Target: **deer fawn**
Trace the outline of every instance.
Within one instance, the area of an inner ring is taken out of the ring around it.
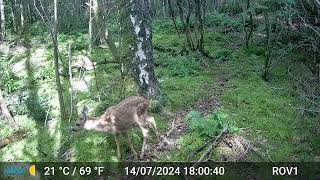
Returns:
[[[134,158],[137,159],[138,155],[134,148],[128,135],[128,130],[131,124],[137,123],[142,131],[143,137],[143,142],[141,151],[140,158],[143,159],[145,151],[147,140],[149,137],[148,132],[149,132],[148,128],[153,129],[156,134],[158,139],[159,136],[154,118],[147,115],[147,110],[149,107],[149,101],[143,97],[137,96],[133,96],[125,99],[117,105],[109,107],[103,115],[99,117],[88,117],[88,107],[84,106],[81,112],[80,122],[76,124],[76,126],[72,129],[75,131],[82,129],[109,132],[115,135],[115,140],[117,147],[117,155],[120,160],[121,156],[119,142],[119,134],[123,133],[130,148],[134,155]]]

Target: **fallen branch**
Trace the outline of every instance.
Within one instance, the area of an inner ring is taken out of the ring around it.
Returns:
[[[162,52],[166,52],[171,53],[172,56],[177,56],[178,54],[182,56],[190,54],[189,53],[189,51],[185,49],[178,51],[174,49],[164,47],[160,45],[154,45],[154,49],[159,51]],[[199,50],[200,53],[204,56],[210,59],[216,59],[212,56],[211,56],[209,52],[205,50]]]
[[[20,130],[16,131],[11,135],[7,137],[0,139],[0,149],[3,148],[9,144],[15,141],[16,141],[20,140],[26,136],[26,133]]]
[[[251,148],[250,149],[251,145],[249,141],[246,149],[244,153],[240,155],[241,156],[237,158],[236,161],[237,161],[244,157],[244,155],[248,154],[247,153]]]
[[[210,59],[215,59],[215,57],[211,56],[209,52],[205,50],[200,50],[201,54],[206,57]]]
[[[294,109],[305,111],[316,113],[320,113],[320,111],[318,110],[309,109],[301,108],[296,108]]]
[[[119,64],[119,62],[115,61],[107,61],[105,58],[104,61],[100,61],[95,64],[96,65],[109,64]]]
[[[198,153],[199,153],[205,149],[208,145],[214,141],[216,140],[213,138],[210,139],[210,140],[205,143],[205,144],[200,147],[190,155],[189,154],[188,161],[189,161]]]
[[[189,53],[189,51],[185,49],[178,51],[174,49],[164,47],[160,45],[154,45],[154,49],[159,51],[162,52],[166,52],[171,53],[172,56],[177,56],[179,54],[182,56],[186,55],[184,54],[188,55]]]
[[[38,147],[35,148],[46,157],[49,155],[43,151]]]
[[[103,140],[102,140],[97,144],[100,145],[108,138],[108,135],[104,137]]]
[[[207,149],[202,155],[198,161],[194,164],[193,163],[193,167],[197,167],[201,162],[204,162],[210,159],[213,149],[218,146],[219,142],[220,143],[223,138],[228,132],[229,131],[227,127],[225,127],[220,133],[214,140],[215,141],[210,140],[210,142],[212,142],[210,146]],[[204,148],[205,150],[205,147],[211,143],[207,143],[206,142],[206,146],[203,147],[201,147],[201,152]]]

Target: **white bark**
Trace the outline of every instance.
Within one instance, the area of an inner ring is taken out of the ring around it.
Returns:
[[[3,41],[5,37],[5,20],[4,5],[4,0],[0,0],[0,41]]]
[[[142,22],[141,19],[138,23],[137,17],[131,14],[130,13],[130,18],[132,25],[133,25],[135,34],[137,38],[137,48],[135,54],[136,59],[137,59],[142,62],[147,59],[146,54],[147,52],[144,51],[142,47],[142,43],[144,40],[144,38],[140,37],[140,35],[139,34],[141,29],[140,26]],[[143,63],[145,64],[143,66],[140,62],[138,66],[140,71],[139,76],[140,85],[143,85],[144,83],[149,84],[149,74],[147,70],[146,71],[147,63]],[[150,33],[147,28],[146,30],[146,34],[148,38],[150,35]]]
[[[20,4],[20,21],[21,25],[20,23],[22,30],[24,27],[24,18],[25,20],[24,15],[24,8],[22,2]]]
[[[135,1],[131,0],[121,0],[125,4],[121,10],[122,13],[120,15],[124,23],[121,23],[123,46],[121,47],[126,47],[123,53],[123,57],[126,63],[132,74],[135,83],[138,87],[139,94],[148,98],[154,99],[158,99],[162,98],[162,94],[159,88],[158,83],[154,71],[154,62],[152,41],[151,20],[152,22],[150,11],[150,0],[139,0]]]

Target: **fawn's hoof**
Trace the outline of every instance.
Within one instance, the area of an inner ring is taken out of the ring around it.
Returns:
[[[138,160],[138,153],[136,152],[133,153],[133,158],[135,161]]]
[[[140,159],[143,160],[144,158],[144,154],[140,154]]]

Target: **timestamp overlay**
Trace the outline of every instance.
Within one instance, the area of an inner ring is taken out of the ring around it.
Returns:
[[[285,163],[241,162],[237,163],[233,162],[226,162],[220,163],[216,162],[204,163],[180,162],[101,162],[97,163],[91,162],[76,162],[72,163],[64,162],[56,162],[14,163],[0,162],[0,179],[30,178],[39,179],[111,179],[136,178],[146,177],[144,178],[159,179],[167,178],[174,179],[320,179],[320,163],[313,162],[307,163]]]

